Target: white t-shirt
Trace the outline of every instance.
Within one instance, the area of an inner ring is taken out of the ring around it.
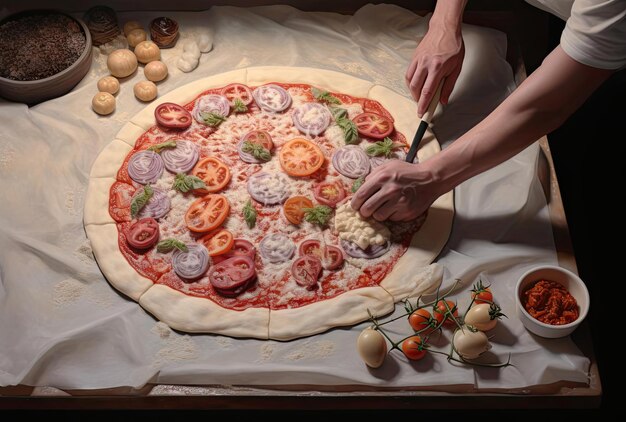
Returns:
[[[566,26],[561,36],[560,44],[564,51],[576,61],[593,67],[605,69],[620,69],[626,67],[626,0],[525,0],[530,4],[547,11],[566,21]]]

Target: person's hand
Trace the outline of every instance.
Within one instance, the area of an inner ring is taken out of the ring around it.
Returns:
[[[392,160],[376,168],[367,176],[365,181],[352,198],[351,203],[352,208],[359,211],[364,218],[372,217],[379,221],[389,220],[394,221],[409,221],[415,219],[425,212],[438,196],[436,183],[434,183],[432,175],[419,164],[413,164],[398,160]]]
[[[443,81],[440,100],[441,104],[447,104],[461,70],[465,51],[463,40],[461,35],[460,28],[449,28],[442,24],[436,23],[431,20],[430,27],[427,33],[416,49],[414,55],[406,73],[405,79],[413,97],[417,101],[419,118],[425,113],[441,81]]]

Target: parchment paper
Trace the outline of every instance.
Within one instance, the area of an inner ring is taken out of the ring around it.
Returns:
[[[97,267],[83,229],[82,212],[88,173],[96,156],[129,118],[146,106],[133,98],[132,85],[144,78],[141,71],[122,83],[114,115],[101,118],[89,109],[98,79],[107,74],[104,56],[96,55],[91,72],[70,94],[29,108],[21,104],[0,101],[0,273],[0,386],[20,384],[78,389],[144,385],[150,383],[273,385],[286,384],[335,385],[368,385],[389,387],[463,385],[481,388],[518,388],[561,381],[587,382],[589,362],[569,339],[544,340],[527,333],[515,315],[513,289],[517,278],[528,268],[539,263],[557,263],[545,199],[536,176],[538,146],[532,146],[504,164],[456,188],[456,216],[451,237],[439,260],[446,268],[443,289],[459,277],[465,286],[458,295],[460,309],[467,307],[470,286],[480,278],[489,284],[508,317],[492,334],[493,352],[489,359],[505,361],[509,352],[515,367],[492,369],[451,366],[443,356],[432,355],[413,364],[394,351],[380,370],[368,370],[356,354],[356,338],[368,323],[286,343],[235,339],[211,335],[190,335],[174,332],[110,287]],[[243,9],[223,6],[196,13],[120,13],[119,22],[137,19],[147,26],[151,19],[165,14],[178,20],[182,36],[176,48],[161,51],[171,75],[158,86],[161,95],[198,78],[237,68],[260,65],[309,66],[337,70],[390,87],[408,97],[403,76],[418,40],[425,33],[428,20],[394,5],[365,6],[353,16],[324,13],[306,13],[284,6]],[[511,68],[505,61],[506,39],[503,33],[465,25],[466,61],[450,103],[435,119],[434,130],[444,147],[482,118],[510,93],[514,86]],[[174,66],[183,41],[203,25],[215,31],[214,50],[202,56],[200,67],[185,75]],[[409,326],[402,320],[392,326],[398,339],[408,334]],[[450,331],[435,343],[436,349],[448,351]]]

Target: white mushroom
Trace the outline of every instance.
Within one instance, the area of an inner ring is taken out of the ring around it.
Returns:
[[[139,100],[144,101],[150,101],[154,100],[157,96],[158,90],[156,86],[153,82],[149,81],[141,81],[137,83],[133,87],[134,94]]]
[[[106,115],[110,114],[114,111],[116,106],[116,102],[115,98],[111,93],[105,92],[99,92],[92,98],[92,109],[98,114],[102,115]]]
[[[136,70],[138,65],[136,56],[130,50],[124,49],[120,49],[112,52],[107,59],[107,66],[112,75],[119,78],[123,78],[129,76]]]
[[[111,94],[115,94],[119,91],[120,85],[118,79],[112,76],[107,76],[100,79],[97,84],[98,90],[101,92],[106,92]]]
[[[158,46],[154,42],[150,41],[143,41],[135,46],[134,52],[138,61],[141,63],[145,64],[156,60],[160,60],[160,50]]]
[[[168,74],[168,69],[166,64],[161,61],[152,61],[147,64],[144,68],[144,74],[146,78],[150,81],[157,82],[162,80],[166,78]]]

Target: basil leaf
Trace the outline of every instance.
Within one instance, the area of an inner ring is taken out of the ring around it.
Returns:
[[[241,99],[237,98],[234,102],[233,107],[234,112],[239,113],[243,113],[248,111],[248,107],[245,105]]]
[[[324,91],[314,87],[313,88],[312,86],[311,91],[316,100],[329,104],[341,104],[341,101],[336,97],[331,94],[327,91]]]
[[[175,148],[177,145],[176,141],[167,141],[162,143],[154,145],[148,148],[148,150],[158,153],[161,153],[163,149],[170,148]]]
[[[330,107],[329,109],[335,120],[346,118],[348,118],[348,113],[346,109],[338,107]]]
[[[361,187],[365,180],[363,177],[360,177],[354,181],[351,189],[352,193],[355,193]]]
[[[131,213],[131,217],[134,219],[140,211],[148,202],[152,198],[153,194],[153,190],[149,183],[144,188],[142,193],[135,196],[132,200],[130,209]]]
[[[398,143],[394,143],[392,139],[386,137],[383,141],[379,141],[367,147],[365,151],[368,155],[373,156],[385,156],[386,158],[390,158],[392,154],[395,149],[402,145]]]
[[[254,228],[255,224],[256,224],[257,214],[256,208],[253,206],[251,200],[249,199],[246,203],[243,209],[243,217],[247,224],[250,229]]]
[[[204,122],[206,124],[213,127],[219,126],[222,122],[226,120],[226,117],[216,113],[207,113],[201,112],[200,116]]]
[[[319,205],[312,208],[303,208],[302,210],[304,213],[304,217],[306,221],[311,223],[320,225],[321,226],[325,226],[328,222],[332,214],[332,208],[328,206],[324,205]]]
[[[192,190],[204,188],[206,187],[206,183],[196,176],[188,175],[182,173],[177,174],[173,183],[172,188],[181,192],[186,193]]]
[[[157,251],[160,253],[167,253],[173,250],[173,249],[177,249],[183,252],[188,252],[187,246],[182,242],[178,240],[174,239],[167,239],[160,241],[157,245]]]
[[[262,161],[271,161],[271,155],[269,151],[261,145],[248,141],[243,142],[242,150],[243,152],[251,154],[256,158]]]
[[[341,128],[344,134],[344,139],[346,144],[353,144],[358,142],[358,131],[355,123],[347,118],[341,118],[336,120],[337,125]]]

